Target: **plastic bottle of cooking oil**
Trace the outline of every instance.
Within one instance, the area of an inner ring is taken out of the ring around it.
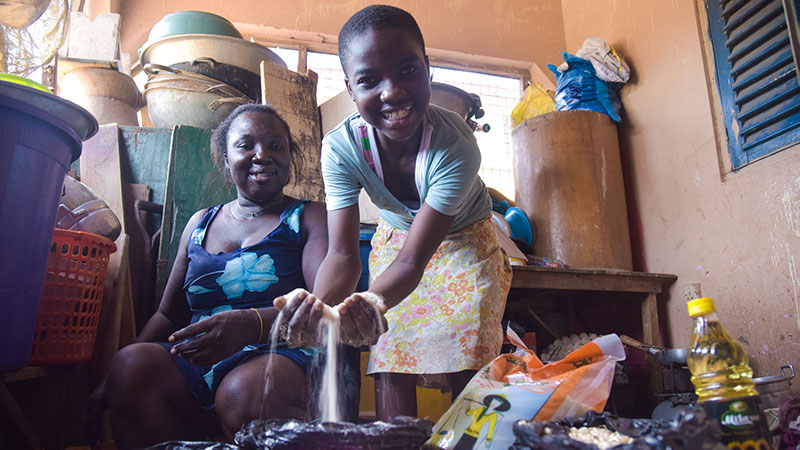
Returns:
[[[748,358],[740,344],[727,333],[719,321],[712,298],[704,297],[688,302],[689,315],[695,320],[690,351],[687,360],[698,399],[710,417],[719,421],[723,431],[723,443],[730,449],[743,449],[770,450],[770,439],[766,423],[755,386],[752,380],[752,370],[748,363]]]

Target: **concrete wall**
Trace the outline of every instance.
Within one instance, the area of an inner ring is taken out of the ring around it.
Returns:
[[[546,64],[559,57],[558,49],[564,47],[563,22],[559,0],[502,0],[487,2],[464,0],[447,0],[436,2],[425,0],[396,0],[384,2],[408,10],[419,24],[428,47],[478,55],[533,62],[544,68]],[[123,16],[121,32],[122,51],[129,51],[133,56],[146,40],[151,27],[167,13],[182,10],[199,10],[218,14],[233,22],[332,35],[336,36],[342,25],[353,13],[375,2],[360,0],[239,0],[229,1],[207,0],[136,0],[118,3],[118,12]],[[104,4],[107,11],[110,0],[89,0],[89,4]]]
[[[669,344],[686,347],[691,337],[691,321],[686,311],[682,288],[691,283],[700,283],[704,295],[713,297],[724,325],[743,344],[759,376],[776,374],[780,365],[790,362],[800,366],[800,320],[798,298],[800,275],[795,255],[800,252],[800,146],[795,146],[732,174],[724,169],[728,159],[725,141],[718,139],[713,125],[716,86],[708,83],[705,62],[705,11],[696,9],[695,0],[649,1],[628,2],[611,0],[562,0],[567,50],[576,51],[586,37],[603,36],[629,61],[635,77],[620,91],[625,112],[620,130],[621,145],[634,202],[628,204],[632,214],[634,251],[639,252],[639,269],[677,274],[679,278],[671,290],[665,310]]]

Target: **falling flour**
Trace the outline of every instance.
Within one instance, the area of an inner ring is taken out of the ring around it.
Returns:
[[[341,408],[338,401],[337,370],[338,349],[340,324],[338,310],[327,306],[323,313],[323,317],[319,324],[318,333],[325,334],[326,357],[317,409],[322,422],[338,422],[342,420]],[[269,358],[265,367],[264,380],[264,391],[262,399],[260,415],[262,419],[268,416],[269,406],[267,396],[272,387],[273,358]],[[283,316],[282,309],[276,317],[270,330],[270,353],[275,353],[281,335],[280,326]]]
[[[326,336],[326,351],[325,366],[323,372],[323,377],[318,406],[320,418],[322,422],[337,422],[341,421],[341,408],[338,401],[337,369],[338,361],[338,351],[340,328],[340,323],[338,311],[333,308],[327,308],[331,313],[324,316],[320,323],[320,328],[324,328],[324,332]]]
[[[325,304],[317,332],[319,336],[324,335],[326,355],[320,392],[317,406],[320,422],[340,422],[342,418],[342,406],[339,401],[337,377],[338,371],[338,349],[340,341],[340,324],[339,305],[332,307]],[[270,333],[270,353],[274,353],[281,335],[280,326],[283,316],[283,307],[285,303],[275,303],[280,310],[273,323]],[[265,368],[265,388],[262,400],[261,419],[267,416],[266,412],[268,408],[266,396],[271,387],[272,358]],[[378,296],[369,293],[360,294],[373,306],[375,313],[379,319],[382,314],[380,307],[382,301]],[[299,289],[286,295],[285,298],[291,298]],[[380,332],[386,331],[381,327]]]

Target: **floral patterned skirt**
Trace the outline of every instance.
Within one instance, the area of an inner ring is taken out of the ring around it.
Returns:
[[[418,287],[405,299],[387,312],[388,330],[371,349],[367,374],[386,372],[417,374],[440,374],[479,369],[499,355],[503,334],[501,323],[512,274],[507,256],[498,244],[491,220],[486,219],[445,237],[428,264]],[[371,242],[372,246],[369,262],[371,282],[395,259],[408,234],[381,221]]]

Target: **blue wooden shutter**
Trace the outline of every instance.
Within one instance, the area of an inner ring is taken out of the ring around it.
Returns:
[[[738,169],[755,160],[800,141],[800,87],[788,29],[786,13],[781,0],[707,0],[709,31],[713,46],[718,86],[727,130],[729,148],[734,169]]]

